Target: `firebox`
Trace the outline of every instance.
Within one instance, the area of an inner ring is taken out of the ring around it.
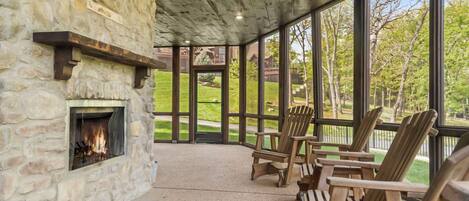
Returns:
[[[118,156],[124,155],[125,151],[125,107],[94,107],[70,107],[69,116],[69,169],[73,170],[94,164]]]

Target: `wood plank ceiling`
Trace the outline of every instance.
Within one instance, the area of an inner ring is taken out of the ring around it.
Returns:
[[[157,5],[156,16],[156,37],[155,46],[159,47],[174,46],[189,46],[185,41],[190,41],[190,45],[194,46],[209,45],[237,45],[246,43],[255,39],[259,36],[271,32],[277,28],[306,14],[313,9],[321,6],[332,0],[156,0]],[[237,20],[235,16],[240,15],[244,16],[242,20]]]

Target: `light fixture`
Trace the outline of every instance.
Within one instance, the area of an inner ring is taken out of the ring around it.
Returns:
[[[191,43],[190,42],[190,40],[185,40],[184,42],[187,44]]]
[[[244,18],[242,14],[240,13],[238,13],[235,18],[237,20],[242,20]]]

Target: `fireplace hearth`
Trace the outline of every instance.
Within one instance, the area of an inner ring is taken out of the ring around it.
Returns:
[[[124,155],[125,145],[125,122],[124,107],[70,107],[70,131],[69,164],[69,169],[73,170],[94,164],[117,156]]]

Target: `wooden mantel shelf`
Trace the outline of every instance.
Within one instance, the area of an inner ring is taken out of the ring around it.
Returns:
[[[150,77],[151,73],[151,69],[165,68],[165,64],[159,61],[133,52],[119,47],[96,40],[87,37],[70,31],[65,31],[61,32],[37,32],[33,33],[33,41],[39,43],[50,45],[55,47],[54,62],[54,75],[55,79],[64,80],[70,79],[73,69],[81,60],[81,54],[87,55],[136,67],[135,82],[134,88],[142,88],[146,78]]]

